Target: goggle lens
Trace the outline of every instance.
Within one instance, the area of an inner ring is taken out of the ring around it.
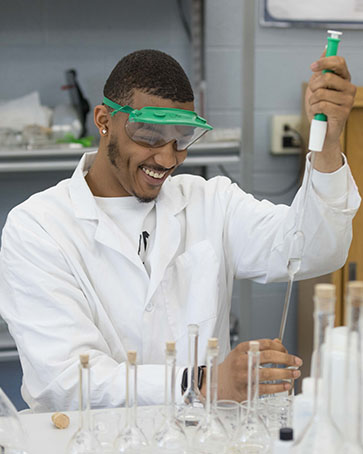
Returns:
[[[202,128],[184,125],[162,124],[158,124],[138,122],[134,122],[126,121],[125,128],[130,139],[142,146],[147,147],[155,148],[163,146],[171,141],[175,141],[175,147],[178,152],[186,149],[208,131]]]

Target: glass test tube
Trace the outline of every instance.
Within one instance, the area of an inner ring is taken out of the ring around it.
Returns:
[[[256,340],[249,343],[248,362],[248,378],[247,401],[247,408],[246,413],[242,419],[240,428],[237,432],[236,441],[233,445],[232,453],[245,453],[266,454],[270,451],[271,440],[270,434],[263,420],[260,416],[258,407],[259,389],[259,373],[260,357],[259,344]]]
[[[308,424],[293,444],[293,454],[308,454],[338,453],[342,444],[342,439],[339,431],[332,420],[330,407],[331,397],[331,370],[330,349],[331,331],[334,324],[335,312],[335,286],[331,284],[317,284],[315,287],[314,300],[315,307],[314,312],[314,349],[313,358],[314,364],[312,368],[314,375],[314,404],[313,415]]]
[[[218,367],[217,363],[218,353],[218,338],[211,338],[208,340],[207,357],[206,380],[206,399],[205,414],[198,427],[195,433],[193,447],[197,454],[224,453],[228,442],[228,435],[226,430],[217,413],[218,374]]]
[[[344,432],[346,443],[345,447],[347,451],[359,452],[363,453],[363,429],[362,425],[363,411],[363,381],[362,366],[363,358],[362,354],[363,332],[363,281],[350,281],[347,286],[347,318],[348,332],[347,343],[345,377],[345,418],[344,416],[345,423]]]

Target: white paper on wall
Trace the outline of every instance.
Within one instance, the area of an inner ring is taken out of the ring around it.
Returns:
[[[348,22],[363,22],[363,0],[276,0],[267,0],[267,10],[270,16],[279,21],[286,21],[294,20],[299,21]]]

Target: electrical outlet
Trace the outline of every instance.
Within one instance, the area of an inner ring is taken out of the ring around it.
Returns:
[[[300,154],[302,149],[301,143],[301,139],[299,135],[301,132],[301,119],[300,115],[272,115],[271,130],[271,153],[276,154]]]

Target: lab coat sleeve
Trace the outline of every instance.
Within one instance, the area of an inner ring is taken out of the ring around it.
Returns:
[[[93,407],[113,407],[123,405],[125,401],[125,362],[119,363],[112,358],[107,342],[103,337],[97,327],[97,322],[81,289],[71,272],[59,247],[30,215],[17,208],[8,218],[2,237],[2,250],[0,256],[0,312],[9,325],[10,332],[16,341],[24,373],[22,395],[34,412],[46,411],[73,410],[78,408],[78,362],[79,354],[86,353],[90,354],[91,376],[91,395]],[[164,399],[164,365],[140,365],[138,369],[138,389],[139,403],[143,405],[154,404],[162,404]],[[180,380],[182,371],[179,367],[176,374]]]
[[[234,271],[236,278],[249,278],[262,283],[288,280],[287,267],[291,243],[297,224],[297,216],[302,204],[302,196],[306,183],[306,171],[303,183],[291,205],[275,205],[266,200],[258,201],[253,196],[242,193],[235,185],[230,186],[226,223],[225,247],[229,254]],[[341,267],[345,263],[352,237],[352,220],[359,207],[361,199],[347,163],[339,171],[329,174],[313,175],[313,184],[307,200],[302,229],[305,239],[305,243],[300,272],[296,275],[296,279],[305,279],[329,273]],[[307,161],[307,167],[311,164]]]

